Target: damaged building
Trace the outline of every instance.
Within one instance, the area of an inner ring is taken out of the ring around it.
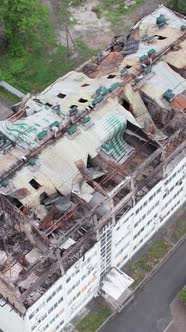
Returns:
[[[186,83],[185,78],[186,60],[185,19],[162,5],[150,15],[137,22],[127,37],[119,37],[102,55],[94,69],[88,76],[81,72],[71,72],[59,79],[38,95],[26,95],[12,116],[0,122],[0,319],[2,332],[61,332],[92,298],[99,293],[118,302],[134,280],[120,270],[132,257],[166,222],[186,201]]]

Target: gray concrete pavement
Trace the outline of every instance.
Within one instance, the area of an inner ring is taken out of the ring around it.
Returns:
[[[186,240],[184,242],[148,282],[143,289],[138,290],[132,303],[131,303],[119,314],[112,319],[101,331],[104,332],[163,332],[171,320],[172,319],[170,314],[169,305],[176,295],[179,290],[183,287],[186,282]]]

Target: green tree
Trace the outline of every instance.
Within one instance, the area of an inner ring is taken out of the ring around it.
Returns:
[[[185,286],[179,294],[180,301],[181,299],[185,304],[186,302],[186,288]]]
[[[176,10],[181,13],[186,14],[186,1],[184,0],[170,0],[170,1],[169,5]]]
[[[32,51],[32,49],[47,48],[52,42],[54,36],[49,20],[49,11],[48,7],[44,5],[38,0],[0,0],[0,9],[5,35],[7,46],[9,51],[15,55],[20,55],[28,51]]]

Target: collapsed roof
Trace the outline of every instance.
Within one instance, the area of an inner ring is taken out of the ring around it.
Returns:
[[[21,314],[44,293],[57,278],[62,274],[96,242],[95,232],[99,229],[115,214],[116,220],[133,205],[133,196],[137,201],[163,177],[162,167],[177,155],[184,152],[185,144],[185,95],[186,85],[184,75],[186,61],[184,57],[185,33],[180,27],[184,24],[184,19],[179,17],[164,6],[160,6],[157,10],[137,23],[131,37],[118,39],[107,51],[107,56],[102,60],[91,78],[80,72],[71,72],[59,79],[41,93],[33,96],[27,96],[22,100],[16,113],[0,123],[0,208],[0,283],[1,295],[9,301]],[[178,52],[181,62],[175,62],[173,69],[171,54]],[[110,56],[117,52],[119,56]],[[113,64],[117,57],[117,66]]]

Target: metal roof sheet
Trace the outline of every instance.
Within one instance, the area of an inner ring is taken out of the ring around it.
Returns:
[[[25,188],[29,190],[30,194],[21,200],[23,204],[38,206],[40,201],[39,198],[41,193],[45,191],[49,195],[53,193],[56,189],[63,194],[69,194],[72,190],[73,179],[79,172],[75,164],[75,162],[81,159],[86,165],[88,156],[95,157],[100,149],[101,144],[105,142],[108,138],[107,128],[105,127],[105,123],[109,117],[113,116],[125,123],[127,119],[138,125],[138,124],[130,112],[124,110],[122,106],[112,100],[104,105],[100,110],[92,113],[91,118],[94,123],[94,125],[87,130],[85,130],[80,126],[78,127],[79,133],[74,139],[69,139],[68,134],[65,135],[57,140],[51,145],[47,146],[38,156],[35,165],[29,166],[26,164],[18,171],[14,175],[11,181],[16,189]],[[33,188],[30,182],[33,177],[41,186],[37,189]],[[40,116],[43,112],[39,112]]]
[[[179,17],[172,11],[163,5],[160,5],[155,11],[141,19],[132,29],[139,27],[140,35],[140,42],[139,47],[137,52],[133,54],[127,56],[127,59],[135,58],[139,58],[145,54],[153,47],[156,51],[158,53],[168,47],[172,43],[176,41],[184,32],[180,31],[180,26],[186,22],[183,18]],[[156,23],[156,19],[162,14],[166,18],[167,24],[162,28],[160,30]],[[148,44],[142,37],[147,34],[150,36],[157,36],[159,35],[166,38],[164,40],[156,38],[152,43]]]
[[[144,86],[142,87],[142,91],[154,100],[162,107],[169,109],[170,109],[170,107],[169,103],[165,101],[162,97],[165,92],[169,89],[176,95],[183,92],[186,88],[186,82],[184,78],[170,68],[170,66],[165,62],[162,61],[153,66],[153,70],[154,74],[149,80],[146,80]]]

